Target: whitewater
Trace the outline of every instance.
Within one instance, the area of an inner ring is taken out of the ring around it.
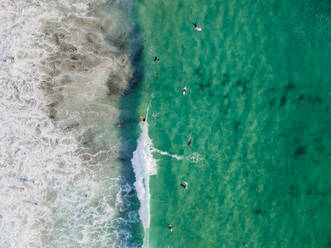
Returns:
[[[151,198],[150,187],[150,177],[157,174],[158,165],[157,164],[158,160],[153,157],[153,152],[164,156],[168,156],[177,160],[181,160],[185,157],[175,154],[172,154],[165,151],[162,151],[154,147],[151,138],[149,137],[148,110],[147,111],[147,116],[145,121],[141,121],[139,125],[140,127],[140,135],[137,141],[137,148],[133,153],[133,157],[131,161],[135,175],[136,180],[134,184],[140,204],[139,212],[139,216],[144,228],[144,237],[143,248],[149,248],[149,236],[151,212],[150,205]]]
[[[120,116],[119,101],[129,87],[133,77],[133,70],[131,60],[132,53],[130,39],[132,24],[129,18],[132,6],[130,1],[61,1],[19,1],[2,0],[0,4],[0,178],[0,247],[137,247],[141,245],[140,240],[132,236],[132,225],[139,225],[138,207],[133,185],[124,178],[121,171],[123,157],[119,158],[123,148],[116,126]]]
[[[149,238],[148,235],[150,224],[150,197],[149,178],[157,173],[157,161],[153,158],[152,154],[153,146],[152,142],[148,135],[148,125],[147,121],[140,123],[141,134],[137,142],[137,148],[133,154],[132,163],[135,174],[136,180],[134,184],[140,204],[139,215],[143,225],[145,231],[144,242],[144,247],[148,247],[148,242]]]

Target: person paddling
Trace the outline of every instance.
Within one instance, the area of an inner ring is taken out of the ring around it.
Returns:
[[[169,231],[172,232],[173,230],[173,228],[171,224],[168,224]]]
[[[186,95],[187,91],[187,87],[185,86],[182,91],[182,94],[185,95]]]
[[[187,182],[183,182],[179,185],[181,186],[185,189],[189,188],[188,187],[188,183]]]
[[[159,58],[156,56],[155,55],[154,62],[157,63],[159,62]]]
[[[196,22],[194,24],[193,22],[194,28],[194,30],[198,31],[202,31],[202,28],[199,27]]]
[[[146,119],[142,116],[140,116],[140,120],[143,122],[145,122]]]
[[[188,143],[188,146],[191,147],[192,143],[192,142],[191,138]]]

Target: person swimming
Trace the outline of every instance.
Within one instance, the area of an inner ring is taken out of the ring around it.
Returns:
[[[143,122],[147,121],[146,120],[143,116],[140,116],[140,120]]]
[[[191,138],[188,143],[188,146],[191,147],[192,143],[192,142]]]
[[[23,200],[23,202],[32,204],[36,206],[38,206],[38,203],[36,202],[31,201],[27,200]]]
[[[187,91],[187,87],[185,86],[182,91],[182,94],[185,95],[186,95]]]
[[[171,224],[168,224],[169,231],[172,232],[173,230],[173,228]]]
[[[39,183],[37,180],[33,179],[21,178],[17,178],[22,182],[30,182],[35,185],[38,185]]]
[[[202,31],[202,28],[199,27],[196,22],[194,24],[193,22],[194,28],[194,30],[198,31]]]
[[[189,188],[188,187],[188,183],[187,182],[183,182],[179,185],[181,186],[185,189]]]
[[[156,56],[155,55],[154,62],[158,63],[159,62],[159,58]]]
[[[31,182],[32,180],[31,179],[21,178],[17,178],[22,182]]]

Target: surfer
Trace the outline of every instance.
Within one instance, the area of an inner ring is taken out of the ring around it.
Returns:
[[[187,87],[185,86],[182,91],[182,94],[185,95],[186,95],[187,91]]]
[[[154,62],[158,63],[159,62],[159,58],[156,56],[155,55]]]
[[[183,182],[179,185],[181,186],[185,189],[189,188],[188,187],[188,183],[187,182]]]
[[[194,30],[198,31],[202,31],[202,28],[199,27],[196,22],[194,24],[193,22],[194,28]]]
[[[192,144],[190,143],[192,143],[191,138],[188,143],[188,145],[190,148]]]
[[[140,120],[143,122],[145,122],[146,119],[142,116],[140,116]]]
[[[172,232],[173,230],[173,228],[171,224],[168,224],[169,231]]]

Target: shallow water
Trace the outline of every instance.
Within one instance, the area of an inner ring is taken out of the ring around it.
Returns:
[[[184,157],[181,161],[155,152],[154,156],[158,161],[158,174],[150,177],[151,207],[151,223],[149,233],[149,247],[328,247],[330,240],[329,210],[330,204],[330,103],[330,45],[330,3],[326,1],[212,1],[190,1],[140,1],[138,8],[140,26],[144,35],[144,65],[145,76],[141,90],[143,94],[139,112],[144,111],[149,103],[149,135],[156,149]],[[194,31],[192,22],[197,22],[203,30],[199,32]],[[190,184],[186,191],[179,185],[184,180]],[[168,232],[168,222],[173,225],[174,231]],[[154,56],[161,58],[159,63],[153,63]],[[182,95],[182,89],[187,86],[187,95]],[[187,145],[192,138],[192,147]]]
[[[0,11],[0,33],[1,37],[0,48],[0,135],[1,139],[0,148],[0,247],[140,247],[142,242],[142,232],[138,214],[139,203],[133,186],[134,178],[132,168],[125,168],[125,161],[130,161],[133,149],[126,143],[135,143],[136,136],[124,137],[116,126],[132,108],[129,108],[132,98],[122,96],[132,82],[135,71],[132,59],[136,52],[133,45],[139,42],[134,40],[132,12],[132,1],[59,1],[2,1]],[[137,121],[133,121],[131,127],[137,126]]]
[[[14,1],[2,0],[0,7],[0,247],[234,247],[328,247],[330,243],[330,166],[330,70],[330,3],[326,1],[224,1],[210,0],[206,3],[196,1],[98,0]],[[202,27],[202,32],[193,31],[193,21]],[[145,116],[147,121],[138,125],[139,115]],[[180,185],[184,180],[190,185],[186,191]],[[168,222],[173,225],[174,231],[168,232]],[[161,58],[159,63],[153,63],[154,56]],[[182,95],[183,87],[187,87],[187,95]]]

